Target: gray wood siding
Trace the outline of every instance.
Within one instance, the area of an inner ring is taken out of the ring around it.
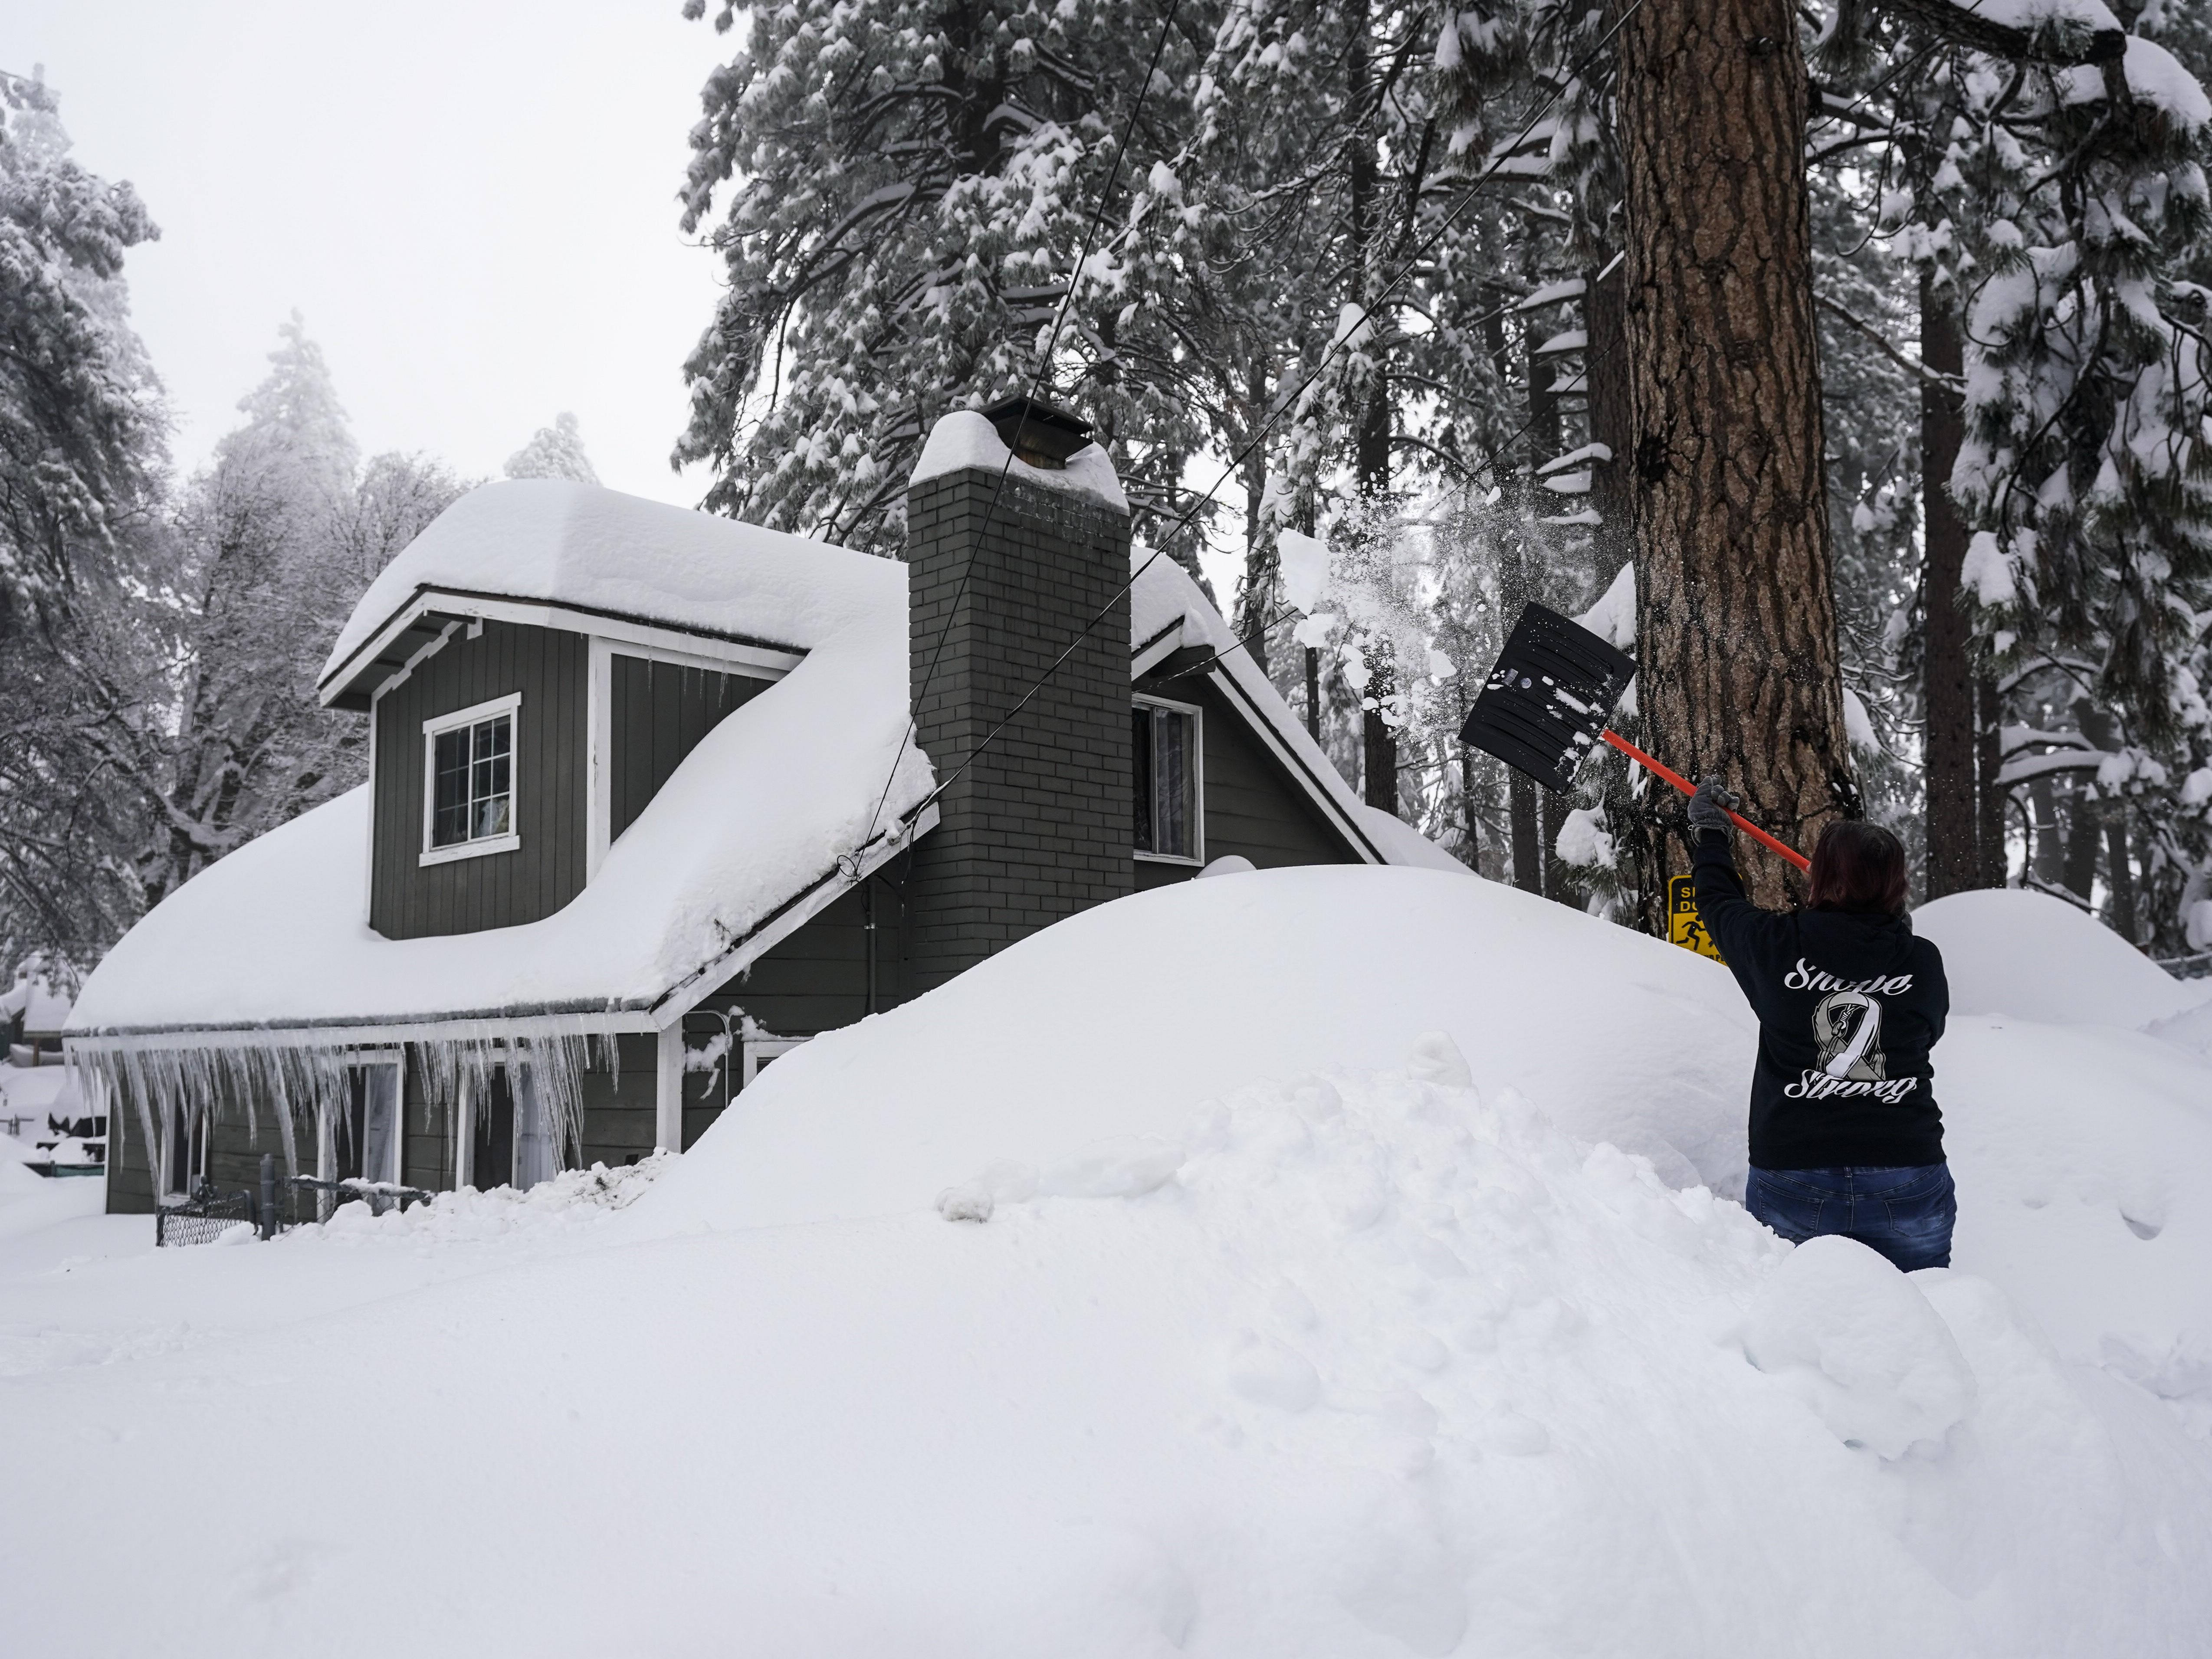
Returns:
[[[807,1037],[857,1022],[867,1013],[868,937],[863,897],[850,892],[756,961],[745,974],[725,984],[685,1018],[686,1048],[698,1048],[723,1030],[721,1017],[727,1014],[732,1032],[740,1012],[777,1036]],[[894,860],[891,880],[872,879],[870,898],[874,907],[878,1012],[899,1006],[910,993],[909,943],[898,890],[908,860]],[[719,1116],[728,1097],[740,1091],[741,1055],[732,1053],[731,1073],[687,1072],[684,1083],[684,1143],[687,1150]]]
[[[762,678],[654,661],[617,653],[611,658],[610,841],[620,836],[689,754],[715,725],[769,684]]]
[[[280,1183],[292,1173],[284,1160],[282,1133],[273,1109],[264,1105],[249,1123],[245,1100],[225,1091],[213,1121],[209,1139],[206,1175],[218,1192],[258,1191],[260,1158],[264,1152],[275,1154]],[[127,1091],[119,1089],[110,1113],[106,1207],[108,1213],[152,1213],[156,1206],[149,1150],[137,1110]],[[315,1173],[316,1133],[311,1127],[297,1131],[301,1174]]]
[[[1205,856],[1208,860],[1231,854],[1241,854],[1260,868],[1361,861],[1358,852],[1312,804],[1310,797],[1208,678],[1193,674],[1164,684],[1139,680],[1134,690],[1201,708]],[[1141,891],[1189,878],[1196,872],[1192,866],[1138,861],[1137,884]]]
[[[494,621],[473,641],[459,634],[404,684],[378,699],[370,921],[376,932],[392,939],[451,934],[521,924],[553,914],[580,891],[585,883],[588,642],[582,635]],[[423,866],[424,720],[516,692],[523,698],[516,723],[514,819],[521,842],[518,849]]]
[[[153,1191],[150,1154],[140,1123],[125,1091],[118,1089],[111,1097],[109,1106],[105,1208],[109,1214],[151,1214],[156,1206]]]
[[[656,1122],[657,1038],[651,1034],[624,1034],[617,1037],[616,1068],[590,1070],[579,1080],[583,1108],[581,1165],[586,1168],[599,1163],[616,1169],[637,1161],[654,1151]]]

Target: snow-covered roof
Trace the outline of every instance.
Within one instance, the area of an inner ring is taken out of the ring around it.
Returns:
[[[833,891],[841,859],[888,856],[895,828],[923,805],[933,781],[927,758],[905,740],[908,703],[906,568],[901,564],[579,485],[536,482],[489,486],[465,498],[401,556],[362,602],[349,635],[366,638],[380,612],[432,581],[577,604],[613,599],[679,623],[706,620],[786,639],[806,652],[796,668],[712,729],[611,849],[593,880],[563,908],[538,922],[481,932],[394,941],[373,932],[362,915],[362,878],[371,831],[368,789],[357,789],[246,845],[179,888],[121,941],[86,981],[67,1028],[73,1036],[389,1026],[544,1015],[637,1026],[653,1006],[704,974],[736,971],[732,946],[787,923],[801,895]],[[1141,569],[1133,590],[1133,648],[1180,624],[1182,645],[1212,645],[1249,709],[1376,862],[1459,866],[1406,826],[1376,824],[1188,576],[1165,557]],[[498,523],[511,525],[520,545],[505,558],[495,544]]]
[[[325,697],[356,680],[374,660],[374,647],[422,599],[441,611],[467,611],[471,599],[525,601],[795,653],[810,649],[893,586],[902,606],[904,580],[887,562],[811,539],[564,480],[513,480],[487,484],[470,492],[441,514],[376,577],[341,631],[318,683]]]
[[[1376,862],[1467,870],[1448,853],[1387,813],[1371,814],[1405,833],[1402,836],[1376,827],[1365,806],[1273,686],[1232,629],[1175,560],[1139,546],[1130,555],[1136,579],[1131,597],[1132,647],[1140,651],[1176,630],[1176,641],[1182,647],[1212,647],[1218,670],[1231,680],[1251,714],[1264,725],[1293,768],[1347,833]],[[1418,840],[1423,851],[1413,848],[1404,837]]]

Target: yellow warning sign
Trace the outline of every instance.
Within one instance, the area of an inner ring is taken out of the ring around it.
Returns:
[[[1692,877],[1680,874],[1668,879],[1668,935],[1669,941],[1717,962],[1725,962],[1710,936],[1697,909]]]

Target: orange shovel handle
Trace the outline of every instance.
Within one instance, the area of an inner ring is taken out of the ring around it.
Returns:
[[[1694,795],[1695,788],[1686,779],[1608,728],[1601,733],[1605,742],[1686,795]],[[1802,871],[1809,871],[1809,859],[1733,811],[1728,813],[1732,821],[1752,837]]]

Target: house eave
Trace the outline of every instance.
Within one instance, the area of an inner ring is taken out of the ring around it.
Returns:
[[[407,670],[412,655],[453,622],[512,621],[580,633],[629,639],[641,645],[700,650],[729,662],[732,668],[779,678],[805,659],[805,647],[640,614],[573,603],[422,584],[366,640],[318,682],[317,696],[322,706],[356,711],[368,710],[378,690]]]

